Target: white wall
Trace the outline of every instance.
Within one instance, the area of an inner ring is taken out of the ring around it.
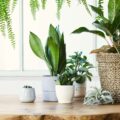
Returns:
[[[34,87],[36,91],[36,95],[38,96],[39,95],[40,97],[41,93],[41,80],[43,80],[43,77],[0,77],[0,95],[19,95],[21,88],[25,85],[30,85]],[[100,87],[99,78],[97,77],[93,77],[92,82],[88,82],[87,87],[89,88],[87,89],[88,91],[91,86],[96,86]]]

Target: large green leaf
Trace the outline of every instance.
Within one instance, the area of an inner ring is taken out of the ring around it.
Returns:
[[[44,60],[45,60],[45,55],[41,41],[37,35],[36,35],[32,32],[30,32],[29,39],[30,45],[32,50],[35,54],[35,55]]]
[[[105,36],[103,32],[96,30],[90,30],[85,27],[81,27],[72,32],[73,33],[80,33],[87,32],[95,34],[100,36],[104,38],[105,38]]]
[[[106,33],[106,35],[111,36],[112,35],[110,27],[111,27],[111,24],[107,23],[104,23],[96,21],[92,23],[94,24],[93,25]]]
[[[96,13],[101,16],[103,16],[103,12],[100,8],[90,5],[91,9]]]
[[[60,48],[59,57],[59,62],[58,73],[60,73],[64,71],[66,64],[66,46],[64,42],[64,35],[62,34],[61,36],[59,50]]]
[[[109,0],[108,5],[108,17],[111,23],[112,23],[116,15],[116,0]]]
[[[57,74],[58,67],[59,63],[59,48],[58,44],[56,44],[55,40],[51,37],[49,37],[47,41],[49,42],[47,42],[49,47],[48,50],[49,48],[49,53],[48,53],[50,57],[48,58],[52,60],[49,61],[51,61],[53,70],[55,75],[56,74]]]
[[[59,36],[56,30],[52,24],[50,24],[49,29],[49,37],[52,37],[57,44],[59,44]]]

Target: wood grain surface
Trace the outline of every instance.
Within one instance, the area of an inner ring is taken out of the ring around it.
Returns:
[[[120,120],[120,105],[96,105],[88,106],[84,105],[78,101],[76,101],[71,104],[59,104],[56,102],[42,102],[39,96],[35,102],[36,103],[21,103],[18,98],[17,96],[0,96],[0,120]]]

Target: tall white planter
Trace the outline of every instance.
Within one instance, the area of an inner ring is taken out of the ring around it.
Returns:
[[[74,97],[76,98],[83,99],[85,97],[86,91],[86,82],[81,84],[79,84],[75,82],[74,82],[73,86],[74,84]]]
[[[55,80],[59,79],[58,78],[57,76],[43,76],[42,85],[42,97],[43,101],[57,101],[56,93],[55,88]]]
[[[59,103],[71,103],[73,99],[74,93],[74,87],[71,85],[56,85],[56,93],[58,100]]]

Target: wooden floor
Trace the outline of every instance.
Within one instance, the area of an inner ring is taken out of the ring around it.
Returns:
[[[120,105],[96,105],[88,106],[84,105],[78,101],[71,104],[59,104],[56,102],[43,102],[38,98],[35,103],[21,103],[18,98],[19,97],[11,96],[0,96],[0,120],[120,120]]]

